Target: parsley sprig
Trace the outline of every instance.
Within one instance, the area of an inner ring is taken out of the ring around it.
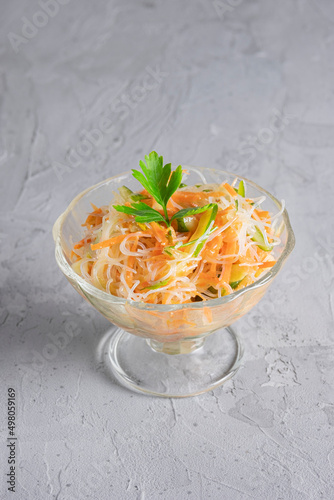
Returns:
[[[154,151],[145,156],[145,162],[140,161],[141,172],[137,170],[132,170],[132,174],[142,185],[146,190],[162,208],[164,216],[158,211],[150,207],[141,201],[133,203],[129,206],[123,205],[114,205],[115,210],[134,216],[136,222],[143,223],[148,223],[153,221],[166,223],[169,228],[172,221],[181,218],[203,212],[212,208],[213,204],[209,204],[202,207],[183,209],[176,213],[169,219],[167,211],[167,206],[168,202],[171,197],[181,185],[182,177],[182,167],[180,165],[172,172],[170,163],[163,166],[163,157],[159,155]]]
[[[141,223],[157,221],[158,222],[166,222],[165,218],[156,210],[150,207],[146,204],[142,202],[132,203],[132,206],[130,207],[123,205],[124,206],[117,205],[113,207],[120,212],[126,213],[130,215],[134,215],[136,221]]]

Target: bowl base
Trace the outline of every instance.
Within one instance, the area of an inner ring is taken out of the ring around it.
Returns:
[[[153,349],[147,340],[128,333],[121,329],[117,329],[110,339],[107,351],[106,361],[119,382],[134,391],[156,396],[177,398],[193,396],[212,390],[222,384],[234,375],[240,366],[243,350],[239,339],[231,327],[220,329],[206,337],[202,345],[191,353],[183,354],[167,354]]]

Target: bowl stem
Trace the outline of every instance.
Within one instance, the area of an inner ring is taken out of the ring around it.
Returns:
[[[195,351],[203,346],[205,338],[197,338],[199,339],[177,341],[171,342],[158,342],[154,340],[147,339],[148,344],[154,351],[158,352],[172,355],[179,354],[187,354]]]

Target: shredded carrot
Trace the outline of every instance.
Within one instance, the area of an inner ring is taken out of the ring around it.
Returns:
[[[254,212],[260,219],[268,219],[270,216],[269,211],[259,210],[260,209],[255,209]]]
[[[81,259],[80,255],[79,255],[72,250],[71,253],[71,260],[75,259],[77,260]]]
[[[150,223],[151,229],[151,231],[154,237],[163,245],[167,245],[168,243],[168,239],[166,233],[166,228],[165,228],[161,226],[156,222],[152,222]]]
[[[193,192],[185,191],[178,191],[171,196],[171,200],[178,204],[190,206],[195,206],[202,202],[207,202],[208,198],[219,198],[223,196],[223,191],[209,191],[208,192],[202,191]],[[172,207],[172,205],[167,205],[170,206]]]
[[[259,263],[258,267],[263,269],[264,268],[268,268],[273,267],[276,263],[276,261],[274,260],[272,261],[268,261]]]
[[[215,259],[217,259],[219,253],[221,249],[222,245],[223,235],[219,234],[209,242],[207,244],[204,249],[202,254],[204,258],[208,259],[208,261]]]
[[[96,243],[91,245],[91,250],[96,250],[109,247],[117,243],[118,243],[122,242],[125,237],[129,235],[127,234],[124,234],[113,237],[104,241]],[[142,232],[138,232],[136,233],[132,233],[133,237],[142,235]]]
[[[233,198],[236,196],[236,192],[235,191],[228,183],[224,183],[223,186]]]
[[[87,242],[87,244],[91,242],[91,239],[89,238],[84,238],[81,240],[76,244],[75,244],[73,248],[75,249],[79,249],[85,245]]]
[[[229,258],[231,259],[225,261],[224,268],[219,281],[220,283],[224,282],[229,283],[232,269],[232,264],[233,258]],[[235,254],[237,245],[236,241],[232,241],[232,242],[227,243],[225,251],[226,255],[231,255]]]
[[[125,275],[125,279],[128,286],[131,287],[133,284],[133,272],[128,270]],[[135,256],[132,255],[128,257],[127,266],[131,268],[133,268],[135,264],[136,260]],[[131,252],[135,252],[137,248],[138,241],[138,237],[135,237],[131,247]]]

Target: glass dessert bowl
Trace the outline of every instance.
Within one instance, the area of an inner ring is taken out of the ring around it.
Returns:
[[[241,343],[230,325],[257,304],[281,269],[294,246],[295,239],[286,210],[281,211],[281,203],[268,192],[251,181],[238,176],[247,183],[247,195],[251,198],[262,196],[267,197],[260,207],[273,213],[281,212],[276,223],[280,233],[280,244],[274,247],[273,254],[277,263],[253,283],[228,295],[204,301],[173,305],[151,304],[130,300],[112,295],[93,286],[72,269],[70,256],[75,242],[81,240],[83,233],[82,225],[93,204],[97,206],[109,205],[115,191],[125,184],[131,189],[138,189],[138,184],[129,171],[106,180],[89,188],[77,196],[55,223],[53,230],[56,259],[61,270],[75,289],[114,325],[108,336],[107,362],[114,376],[122,383],[136,391],[164,397],[183,397],[195,395],[214,389],[234,375],[239,368],[242,355]],[[220,170],[187,166],[188,177],[187,182],[194,185],[199,182],[203,184],[231,182],[237,175]]]

